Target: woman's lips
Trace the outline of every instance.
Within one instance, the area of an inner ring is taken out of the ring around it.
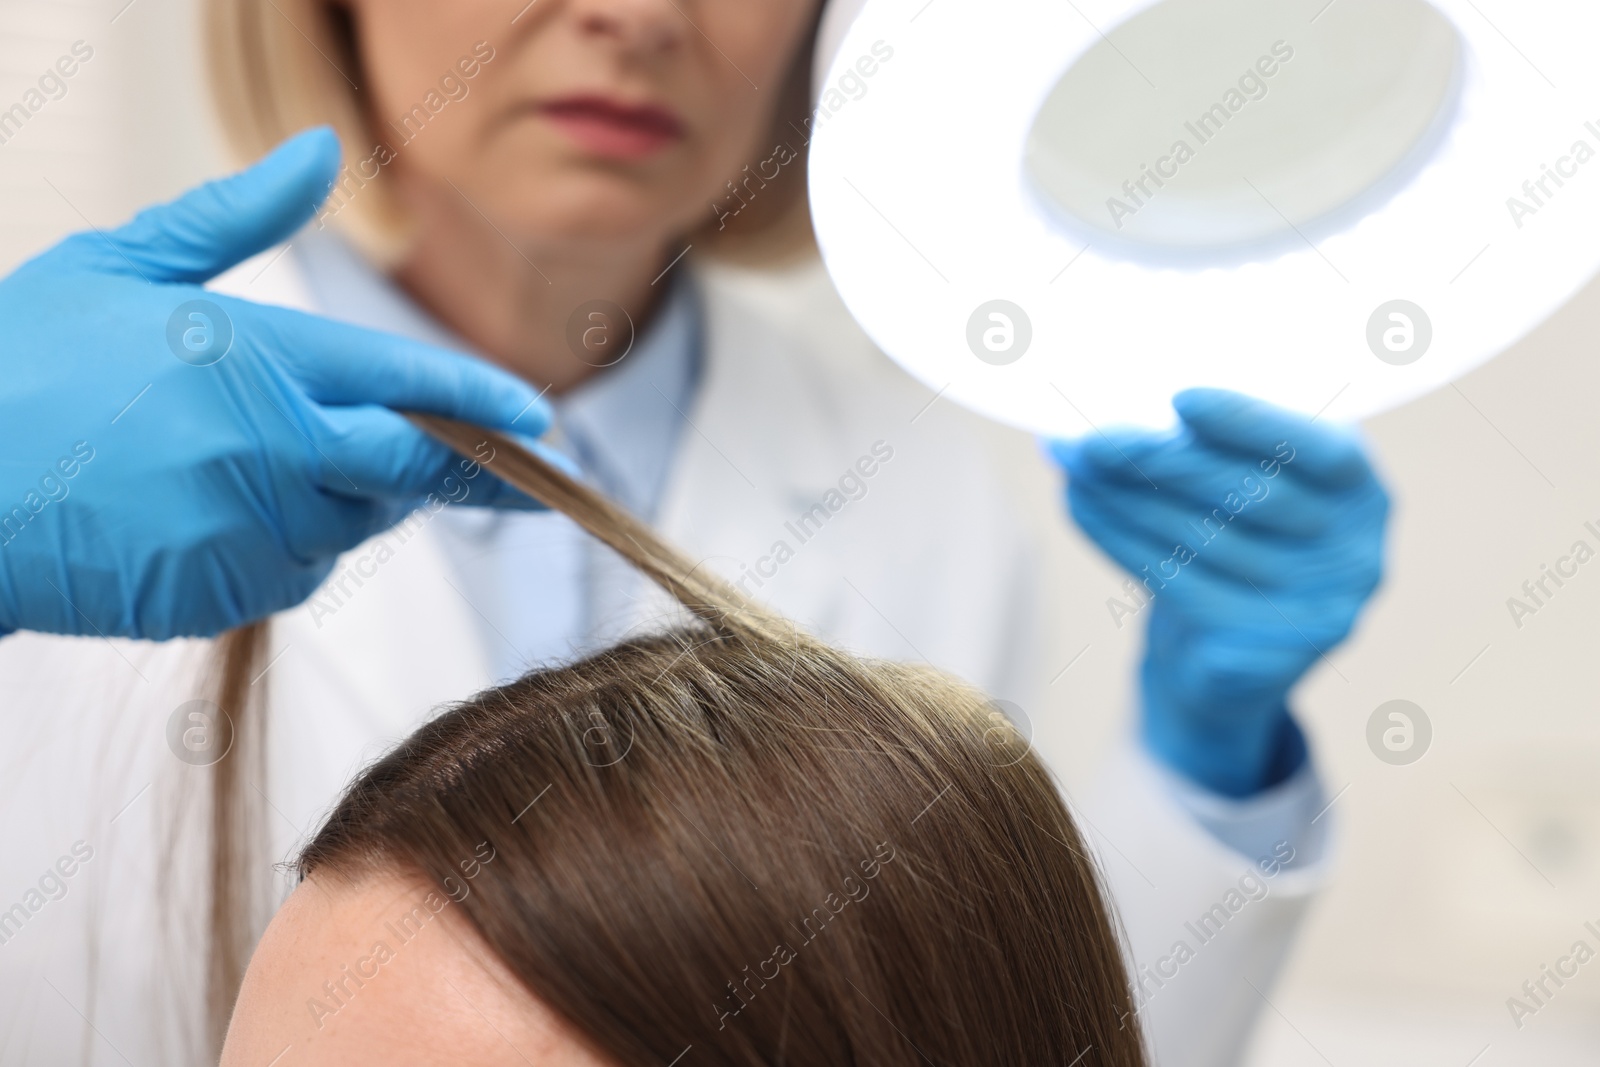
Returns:
[[[671,111],[655,106],[625,104],[602,96],[584,95],[544,102],[537,110],[569,137],[592,154],[618,160],[638,160],[653,155],[679,140],[683,134],[683,124]]]

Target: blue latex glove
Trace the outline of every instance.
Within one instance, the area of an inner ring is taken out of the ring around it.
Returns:
[[[1080,527],[1133,578],[1108,607],[1120,627],[1135,618],[1149,621],[1142,671],[1142,731],[1149,748],[1168,765],[1214,791],[1233,797],[1250,796],[1292,775],[1306,760],[1305,741],[1287,708],[1287,694],[1300,678],[1346,637],[1381,577],[1388,498],[1353,431],[1319,424],[1230,392],[1197,388],[1173,399],[1182,424],[1174,433],[1111,432],[1048,446],[1068,473],[1068,507]]]
[[[213,634],[304,601],[329,573],[338,554],[393,524],[430,494],[467,503],[527,506],[528,500],[427,437],[391,409],[417,409],[535,436],[548,426],[549,412],[528,384],[481,361],[404,339],[206,292],[199,285],[234,264],[289,237],[311,217],[339,168],[339,144],[331,131],[319,128],[292,138],[256,166],[143,213],[118,231],[74,234],[0,283],[0,633],[17,629],[158,639]]]

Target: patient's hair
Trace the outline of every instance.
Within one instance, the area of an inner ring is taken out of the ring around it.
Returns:
[[[299,873],[354,881],[375,873],[413,874],[449,894],[489,947],[534,995],[565,1018],[595,1050],[619,1064],[661,1067],[693,1047],[691,1062],[733,1065],[978,1064],[1139,1067],[1146,1062],[1112,918],[1088,853],[1045,766],[983,694],[930,668],[862,659],[812,639],[686,562],[639,523],[502,438],[440,419],[418,419],[432,432],[481,459],[486,438],[497,454],[488,467],[596,532],[676,595],[697,620],[486,691],[433,719],[359,777],[298,859]]]

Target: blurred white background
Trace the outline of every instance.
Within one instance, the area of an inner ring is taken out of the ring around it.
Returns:
[[[1369,432],[1397,502],[1390,577],[1362,630],[1300,694],[1341,826],[1343,856],[1338,880],[1320,901],[1257,1037],[1251,1067],[1584,1065],[1600,1062],[1600,961],[1590,962],[1519,1030],[1505,1003],[1581,938],[1600,948],[1583,923],[1600,919],[1600,577],[1600,561],[1585,567],[1537,614],[1516,628],[1505,602],[1580,537],[1600,546],[1582,523],[1600,523],[1600,362],[1592,357],[1600,331],[1600,289],[1592,286],[1532,337],[1459,384],[1373,422]],[[71,230],[114,225],[138,208],[225,168],[205,101],[191,0],[0,0],[0,109],[9,107],[78,39],[95,48],[63,99],[50,102],[0,149],[0,268],[7,269]],[[1136,628],[1116,631],[1104,606],[1121,581],[1053,517],[1085,570],[1054,588],[1073,591],[1065,632],[1054,636],[1063,664],[1087,644],[1091,650],[1057,686],[1061,707],[1034,716],[1045,753],[1076,778],[1115,728],[1135,650]],[[1420,704],[1434,724],[1432,748],[1420,762],[1400,768],[1380,762],[1366,746],[1366,719],[1379,704],[1398,697]]]

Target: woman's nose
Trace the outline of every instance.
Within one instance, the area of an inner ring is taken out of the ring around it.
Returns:
[[[690,13],[676,0],[572,0],[572,9],[584,34],[612,39],[618,44],[641,53],[651,54],[674,51],[683,40],[686,32],[693,32]]]

